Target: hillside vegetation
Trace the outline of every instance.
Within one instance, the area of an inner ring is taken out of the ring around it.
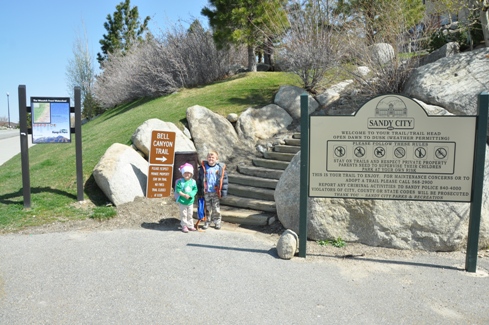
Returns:
[[[148,119],[155,118],[174,123],[181,129],[185,120],[187,108],[196,105],[204,106],[219,114],[226,116],[230,113],[240,113],[249,107],[262,107],[273,102],[273,98],[280,86],[286,84],[299,86],[300,80],[294,75],[280,72],[245,73],[207,86],[190,89],[182,89],[177,93],[151,100],[142,99],[111,109],[82,127],[84,192],[85,204],[77,203],[75,137],[73,133],[71,144],[38,144],[29,149],[30,180],[31,186],[31,209],[24,209],[22,186],[21,159],[19,154],[0,167],[0,232],[13,231],[32,226],[58,221],[101,217],[115,214],[115,209],[107,204],[107,198],[98,188],[92,176],[92,170],[106,150],[114,143],[131,144],[131,137],[138,126]]]

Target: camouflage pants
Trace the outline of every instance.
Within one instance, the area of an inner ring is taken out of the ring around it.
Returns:
[[[207,216],[206,224],[210,224],[211,221],[215,223],[215,226],[220,225],[221,221],[220,204],[220,200],[216,192],[209,192],[204,195],[205,199]]]

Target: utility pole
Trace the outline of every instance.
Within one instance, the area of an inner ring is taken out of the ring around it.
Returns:
[[[7,97],[8,107],[8,126],[9,130],[11,128],[10,121],[10,116],[9,101],[9,94],[7,91],[7,95],[6,93]]]

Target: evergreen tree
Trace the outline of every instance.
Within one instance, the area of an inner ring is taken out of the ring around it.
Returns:
[[[201,13],[209,19],[209,23],[213,30],[213,37],[218,46],[224,47],[230,44],[234,44],[238,45],[245,44],[248,49],[248,69],[251,71],[256,71],[256,61],[255,57],[256,47],[266,39],[271,38],[275,34],[279,34],[281,29],[285,28],[287,19],[285,9],[286,0],[209,0],[210,6],[202,9]]]
[[[107,14],[107,22],[104,23],[104,27],[107,32],[100,41],[102,53],[97,53],[97,59],[101,66],[107,58],[109,54],[120,53],[124,54],[126,52],[130,49],[134,42],[143,40],[143,35],[148,29],[147,25],[151,17],[147,16],[141,25],[139,18],[139,14],[137,6],[131,7],[130,0],[126,0],[116,6],[116,10],[113,14],[113,16]]]

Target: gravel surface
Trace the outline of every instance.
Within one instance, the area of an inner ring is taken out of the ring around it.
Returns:
[[[21,234],[40,234],[73,231],[100,231],[122,229],[133,229],[178,230],[180,222],[178,218],[178,207],[172,198],[150,199],[141,197],[132,202],[117,207],[117,216],[109,220],[101,221],[90,219],[74,221],[57,222],[37,227],[31,227],[17,232]],[[443,256],[460,260],[463,264],[465,257],[465,251],[443,252],[433,252],[409,250],[402,250],[379,247],[373,247],[357,243],[347,243],[344,247],[338,248],[331,245],[321,245],[314,241],[307,241],[307,257],[332,256],[342,258],[362,257],[383,258],[407,258],[417,256]],[[276,243],[284,230],[283,226],[278,221],[268,226],[244,226],[223,222],[223,229],[239,232],[251,232],[259,236],[270,239]],[[480,250],[479,259],[489,259],[489,250]],[[88,202],[75,204],[89,205]]]

